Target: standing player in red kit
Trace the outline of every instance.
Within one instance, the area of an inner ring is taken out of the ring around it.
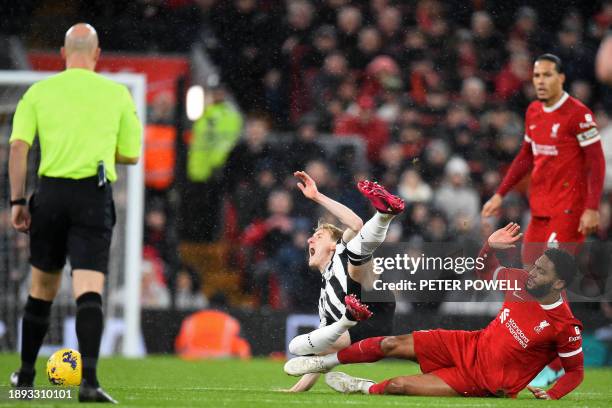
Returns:
[[[544,54],[536,59],[533,71],[533,82],[538,99],[530,104],[526,112],[524,142],[519,153],[512,163],[497,192],[482,208],[482,217],[494,216],[499,212],[503,198],[526,174],[531,174],[529,197],[531,220],[525,234],[523,246],[523,264],[531,265],[546,246],[559,246],[573,253],[588,234],[596,231],[599,223],[599,204],[603,187],[605,171],[605,161],[598,131],[593,114],[589,108],[563,90],[565,78],[560,58],[551,54]]]
[[[477,272],[480,278],[510,281],[512,289],[505,292],[505,301],[496,318],[484,329],[476,331],[448,330],[424,330],[401,336],[368,338],[331,355],[295,358],[286,363],[285,370],[289,375],[301,375],[308,372],[325,372],[340,364],[374,362],[387,357],[418,361],[423,374],[397,377],[379,383],[369,380],[351,377],[339,371],[326,374],[326,383],[337,391],[346,393],[387,394],[426,396],[515,397],[543,367],[559,355],[566,372],[549,391],[528,387],[537,399],[559,399],[573,390],[583,381],[584,373],[581,332],[582,324],[573,315],[567,302],[561,297],[561,293],[571,282],[577,270],[573,256],[562,250],[554,248],[548,249],[537,260],[530,271],[499,266],[494,250],[511,248],[520,238],[518,224],[510,223],[490,236],[480,254],[484,261],[484,268]]]

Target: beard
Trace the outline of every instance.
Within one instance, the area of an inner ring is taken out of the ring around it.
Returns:
[[[552,283],[543,284],[530,288],[526,286],[525,289],[531,296],[537,299],[543,298],[544,297],[549,294],[552,288],[553,283],[551,282]]]

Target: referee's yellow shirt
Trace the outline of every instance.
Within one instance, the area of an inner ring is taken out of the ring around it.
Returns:
[[[140,157],[142,138],[142,126],[137,116],[133,101],[127,88],[92,71],[73,68],[48,78],[32,85],[23,96],[16,109],[10,141],[21,140],[31,145],[36,135],[38,135],[41,149],[41,160],[38,172],[39,176],[80,179],[96,175],[98,162],[102,160],[106,166],[108,179],[114,182],[117,178],[115,167],[115,153],[131,158]]]

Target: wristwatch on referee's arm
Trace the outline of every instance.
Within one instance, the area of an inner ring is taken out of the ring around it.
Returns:
[[[25,198],[18,198],[20,199],[10,200],[10,207],[17,206],[15,205],[24,206],[27,204],[27,199]]]

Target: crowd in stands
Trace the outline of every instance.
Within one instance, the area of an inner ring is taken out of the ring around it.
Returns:
[[[612,3],[570,2],[491,1],[389,0],[259,0],[147,0],[135,2],[105,1],[87,2],[87,13],[93,24],[115,14],[127,15],[125,29],[99,27],[110,49],[171,52],[186,51],[197,40],[220,68],[221,80],[235,97],[243,113],[243,123],[226,140],[219,162],[202,178],[187,179],[187,186],[177,186],[188,209],[180,212],[175,222],[182,225],[180,239],[188,241],[225,241],[235,249],[227,262],[242,275],[242,291],[255,297],[255,305],[311,310],[317,298],[320,276],[307,268],[306,240],[319,219],[329,217],[300,194],[292,173],[303,169],[313,177],[321,191],[351,207],[366,220],[373,210],[354,188],[358,179],[376,179],[408,202],[405,213],[391,226],[389,241],[444,242],[466,237],[479,243],[494,228],[511,220],[527,226],[526,181],[505,200],[502,216],[483,225],[480,215],[482,204],[493,194],[523,140],[523,118],[526,107],[536,97],[530,80],[533,58],[548,51],[562,58],[567,79],[564,89],[587,104],[595,113],[600,129],[608,128],[612,105],[612,92],[595,80],[593,67],[597,46],[612,24]],[[147,243],[166,263],[176,263],[156,239],[156,206],[151,205],[147,217]],[[363,146],[366,163],[358,159],[358,150],[350,146],[331,151],[322,145],[322,134],[337,140],[356,136]],[[611,228],[610,183],[601,206],[601,227],[592,240],[610,240]],[[213,137],[214,120],[209,120],[208,137],[200,124],[194,128],[194,140]],[[149,280],[156,282],[153,266]],[[196,279],[188,287],[199,287]]]
[[[506,200],[502,216],[483,225],[479,215],[483,202],[492,195],[522,142],[524,111],[535,95],[530,81],[533,58],[547,51],[562,57],[567,78],[566,89],[594,110],[601,129],[607,127],[610,108],[606,90],[594,80],[593,63],[598,44],[612,20],[612,5],[608,3],[589,16],[568,7],[555,23],[531,7],[515,7],[504,22],[475,2],[467,10],[433,0],[411,2],[375,1],[289,1],[281,11],[265,1],[242,0],[209,9],[219,47],[216,57],[223,76],[247,114],[241,139],[220,171],[228,207],[214,239],[229,240],[237,249],[234,261],[243,275],[244,290],[258,296],[259,304],[280,307],[306,307],[317,299],[319,275],[306,267],[306,239],[324,212],[301,196],[291,173],[304,169],[315,179],[321,191],[353,208],[364,220],[373,211],[355,190],[356,180],[370,177],[388,186],[408,202],[406,213],[392,226],[388,241],[441,242],[469,239],[479,243],[494,228],[511,220],[527,225],[526,182]],[[368,166],[362,166],[350,148],[331,153],[321,145],[320,134],[329,134],[338,139],[356,135],[364,144]],[[610,203],[607,195],[601,206],[602,224],[596,239],[610,239]],[[542,30],[541,20],[547,20],[551,30]],[[289,134],[276,135],[278,130],[289,130]]]

